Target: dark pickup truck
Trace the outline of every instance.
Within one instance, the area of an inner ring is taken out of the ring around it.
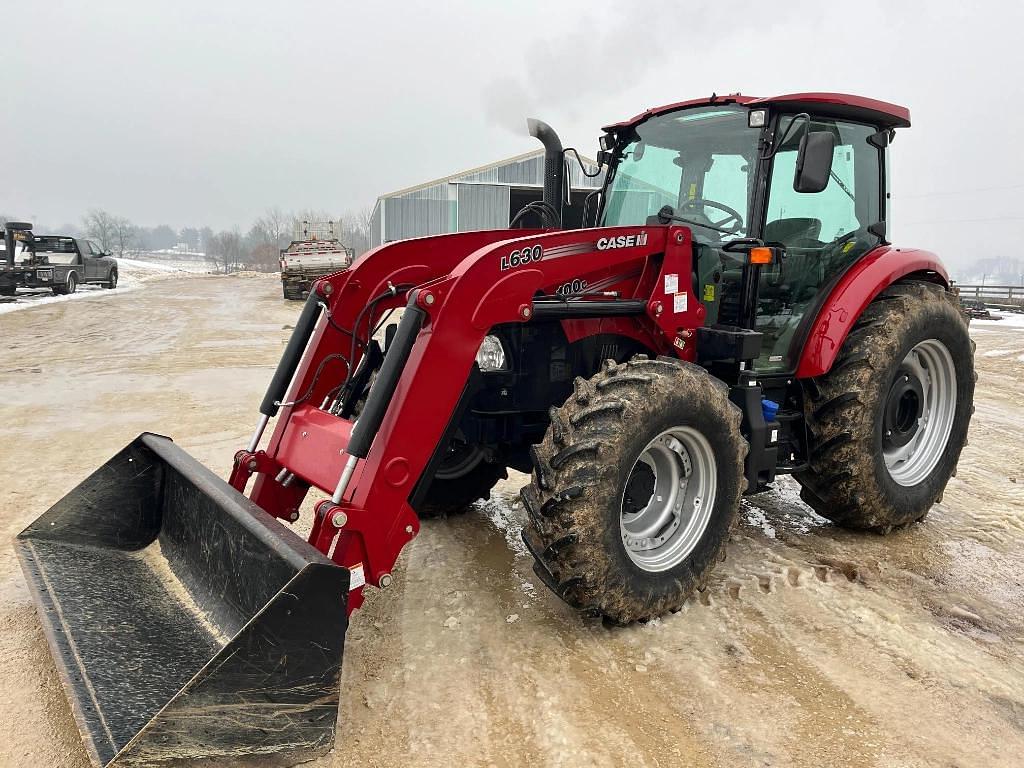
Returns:
[[[92,240],[56,235],[33,235],[30,224],[9,222],[4,225],[3,250],[0,254],[0,295],[13,296],[19,287],[32,289],[49,288],[56,294],[73,294],[79,285],[90,283],[102,285],[107,288],[115,288],[118,280],[117,260],[101,250]]]

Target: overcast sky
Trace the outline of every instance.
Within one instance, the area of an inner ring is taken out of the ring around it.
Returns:
[[[377,195],[535,148],[524,127],[526,116],[539,116],[557,128],[565,142],[593,155],[599,126],[660,104],[717,92],[768,95],[809,89],[858,93],[909,106],[914,126],[896,136],[893,231],[900,244],[931,247],[956,265],[999,246],[1015,257],[1024,195],[1024,85],[1024,4],[1017,2],[757,2],[601,2],[314,2],[105,0],[95,1],[1,0],[0,25],[0,210],[56,225],[79,220],[88,208],[103,208],[141,224],[246,226],[268,206],[344,211],[371,206]]]

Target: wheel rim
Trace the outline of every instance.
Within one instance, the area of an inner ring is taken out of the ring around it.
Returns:
[[[660,434],[647,445],[630,471],[620,507],[620,532],[625,549],[632,562],[645,571],[658,572],[673,568],[689,556],[702,538],[710,520],[715,501],[717,473],[713,450],[705,437],[692,427],[675,427]]]
[[[946,346],[937,339],[927,339],[913,347],[902,362],[890,390],[883,415],[883,457],[890,476],[899,485],[909,487],[918,485],[930,475],[944,454],[950,435],[957,405],[957,379],[952,357]]]

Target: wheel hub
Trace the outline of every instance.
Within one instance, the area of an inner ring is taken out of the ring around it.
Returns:
[[[901,365],[888,395],[885,407],[883,423],[883,444],[886,449],[901,447],[910,442],[916,434],[923,411],[924,403],[924,386],[916,371],[911,366]]]
[[[896,483],[905,487],[915,486],[927,479],[945,453],[957,407],[957,376],[951,353],[939,339],[927,339],[914,346],[902,361],[887,398],[882,416],[883,427],[882,440],[883,458],[890,476]]]
[[[703,536],[713,507],[716,477],[714,455],[705,437],[691,427],[679,427],[664,432],[653,439],[637,459],[627,480],[623,495],[620,518],[620,531],[625,549],[631,560],[645,570],[655,572],[672,568],[688,556]]]

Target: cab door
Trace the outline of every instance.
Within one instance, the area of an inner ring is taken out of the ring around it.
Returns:
[[[87,240],[78,240],[79,249],[83,264],[83,272],[82,279],[90,281],[100,279],[100,275],[99,252],[92,242]]]
[[[823,290],[848,267],[882,242],[877,225],[885,221],[885,202],[882,198],[883,149],[871,139],[879,132],[877,126],[819,118],[810,123],[809,129],[829,131],[836,137],[830,181],[822,191],[814,193],[797,192],[793,186],[800,131],[775,154],[771,172],[765,221],[761,236],[765,243],[785,248],[780,262],[761,271],[756,329],[763,334],[762,352],[755,366],[764,372],[792,372],[800,355],[805,329],[804,316],[816,310]],[[794,116],[783,115],[782,126]]]

